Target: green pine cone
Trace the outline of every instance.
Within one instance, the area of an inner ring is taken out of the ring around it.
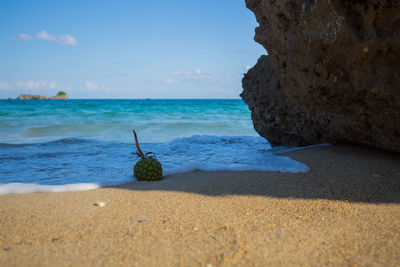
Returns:
[[[155,158],[147,158],[139,160],[135,165],[134,168],[134,175],[137,179],[139,181],[157,181],[161,180],[162,174],[162,166],[160,162]]]

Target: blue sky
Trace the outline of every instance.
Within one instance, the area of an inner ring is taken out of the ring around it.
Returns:
[[[247,68],[254,65],[258,57],[267,52],[253,40],[254,30],[257,24],[253,14],[245,6],[244,0],[233,0],[171,1],[167,0],[151,1],[137,0],[125,1],[95,0],[43,1],[1,0],[0,8],[0,98],[15,97],[22,93],[39,94],[51,96],[62,90],[67,92],[71,98],[238,98],[241,91],[241,79]]]

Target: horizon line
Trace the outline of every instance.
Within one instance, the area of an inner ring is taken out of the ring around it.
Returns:
[[[12,99],[6,98],[0,98],[0,100],[38,100],[36,101],[55,100],[59,101],[68,100],[243,100],[239,97],[237,98],[78,98],[58,99],[24,99],[10,98]]]

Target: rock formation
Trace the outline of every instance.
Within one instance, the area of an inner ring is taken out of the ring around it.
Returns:
[[[259,25],[256,29],[255,40],[268,51],[268,56],[262,56],[256,65],[246,73],[242,81],[244,90],[241,96],[249,106],[256,131],[275,145],[305,145],[325,142],[340,143],[346,142],[372,146],[389,150],[400,151],[400,0],[359,0],[355,1],[335,0],[246,0],[247,7],[254,12]]]
[[[64,92],[61,91],[55,96],[50,97],[37,95],[22,94],[17,97],[17,99],[22,100],[63,100],[68,99],[68,95]]]
[[[57,100],[64,100],[68,99],[68,95],[65,92],[61,91],[59,92],[58,92],[56,96],[53,96],[48,99]]]
[[[18,96],[17,99],[22,100],[47,100],[48,98],[47,96],[33,95],[26,94],[22,94]]]

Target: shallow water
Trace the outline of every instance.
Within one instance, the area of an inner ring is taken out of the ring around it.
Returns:
[[[195,170],[269,170],[291,172],[301,172],[308,171],[308,167],[289,158],[276,155],[277,150],[271,150],[269,143],[254,131],[247,106],[240,100],[78,100],[56,101],[34,101],[0,100],[0,193],[19,193],[23,192],[79,190],[93,188],[103,185],[122,183],[133,179],[132,169],[137,159],[131,128],[137,131],[142,150],[154,152],[162,164],[164,175],[172,173]],[[36,184],[49,186],[26,185]]]
[[[194,135],[208,135],[253,136],[257,135],[253,129],[248,108],[241,100],[68,100],[64,101],[28,100],[0,100],[0,143],[22,143],[43,142],[67,138],[79,138],[111,141],[132,142],[131,128],[135,129],[140,135],[141,142],[153,143],[171,141],[178,137],[188,137]]]

